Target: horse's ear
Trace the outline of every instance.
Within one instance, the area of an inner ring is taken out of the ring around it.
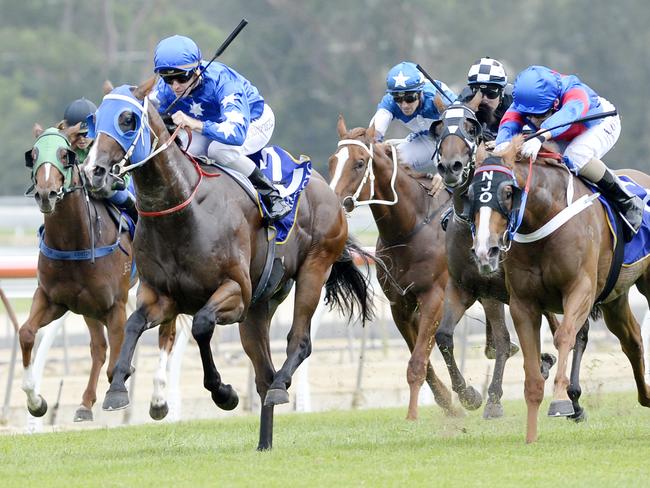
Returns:
[[[440,114],[441,114],[446,110],[447,106],[443,101],[441,96],[437,93],[436,94],[433,100],[434,105]]]
[[[114,87],[110,80],[105,80],[102,86],[103,92],[105,95],[113,91]]]
[[[367,130],[366,133],[367,138],[372,142],[374,142],[375,141],[376,131],[374,123],[374,121]]]
[[[40,124],[36,123],[35,122],[32,128],[32,131],[34,138],[38,138],[44,131],[44,130]]]
[[[153,76],[142,83],[133,91],[133,95],[138,99],[143,100],[150,93],[154,86],[157,78],[157,76]]]
[[[467,104],[468,107],[471,108],[474,112],[478,111],[482,98],[482,92],[479,90]]]
[[[339,114],[338,117],[337,126],[337,130],[339,137],[339,139],[343,139],[347,133],[348,132],[346,126],[344,118],[342,114]]]

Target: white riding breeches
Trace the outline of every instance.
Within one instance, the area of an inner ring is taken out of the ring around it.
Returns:
[[[422,173],[436,173],[436,167],[432,159],[436,146],[434,139],[427,133],[417,134],[411,133],[405,142],[400,143],[397,147],[398,154],[402,163],[412,167],[415,170]]]

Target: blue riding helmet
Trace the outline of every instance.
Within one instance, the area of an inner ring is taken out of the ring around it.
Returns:
[[[555,101],[559,99],[561,92],[561,84],[560,75],[546,67],[540,66],[531,66],[520,72],[515,81],[513,91],[514,105],[514,109],[520,113],[533,114],[543,114],[553,107]]]
[[[421,72],[417,69],[416,64],[411,62],[401,62],[395,66],[388,72],[386,80],[387,88],[387,92],[390,93],[410,91],[422,91],[424,84],[424,77]]]
[[[156,48],[154,56],[154,70],[157,74],[162,71],[169,70],[190,71],[198,67],[201,61],[201,52],[197,44],[191,39],[186,36],[175,35],[164,39],[159,42]]]

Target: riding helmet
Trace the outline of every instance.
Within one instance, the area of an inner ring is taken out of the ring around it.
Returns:
[[[543,66],[531,66],[520,72],[515,81],[513,90],[514,104],[514,109],[520,113],[535,114],[543,114],[553,107],[555,103],[559,98],[561,93],[561,81],[560,74]]]
[[[66,108],[64,112],[64,119],[69,126],[73,126],[81,122],[81,130],[87,130],[87,120],[88,115],[95,113],[98,107],[92,102],[82,97],[70,103]]]
[[[502,87],[506,86],[508,79],[503,64],[496,60],[488,57],[484,57],[474,62],[474,63],[470,68],[467,76],[469,85],[478,84],[493,84]]]
[[[154,59],[154,72],[159,73],[162,71],[172,70],[189,71],[198,67],[201,61],[201,52],[197,44],[191,39],[187,37],[178,35],[174,35],[160,41],[155,50]]]
[[[386,80],[387,88],[388,93],[411,91],[421,91],[423,88],[425,80],[423,75],[417,68],[416,64],[411,62],[401,62],[389,70]]]

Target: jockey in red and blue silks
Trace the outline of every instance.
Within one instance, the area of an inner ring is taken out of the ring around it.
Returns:
[[[194,41],[187,37],[176,35],[161,40],[156,48],[154,59],[154,71],[161,76],[151,96],[159,105],[159,112],[164,114],[177,97],[184,95],[175,103],[171,117],[176,125],[190,128],[193,132],[189,152],[196,155],[205,155],[222,165],[236,170],[247,176],[265,203],[270,221],[279,219],[291,211],[291,207],[281,196],[273,184],[248,156],[257,152],[267,145],[274,130],[275,120],[273,112],[258,91],[246,78],[222,63],[212,62],[206,70],[207,63],[202,60],[200,50]]]
[[[635,233],[641,227],[644,206],[642,201],[626,188],[624,184],[605,164],[601,159],[614,145],[620,134],[621,127],[619,115],[582,122],[570,123],[582,117],[614,110],[614,106],[606,99],[599,96],[575,75],[563,75],[543,66],[531,66],[518,74],[514,84],[512,104],[501,120],[496,141],[497,151],[507,145],[514,135],[520,133],[525,123],[539,130],[566,124],[539,135],[523,144],[521,154],[535,159],[543,142],[553,139],[563,150],[564,160],[571,170],[596,185],[606,198],[615,205]]]
[[[397,120],[411,132],[405,141],[397,145],[397,149],[401,162],[420,172],[435,172],[435,165],[432,160],[435,151],[436,143],[430,134],[429,129],[432,123],[440,119],[441,115],[433,101],[438,91],[433,84],[427,81],[417,68],[416,64],[411,62],[402,62],[392,68],[388,73],[386,80],[387,92],[379,103],[375,114],[370,122],[375,128],[378,140],[383,140],[387,130],[393,120]],[[452,102],[456,100],[456,95],[443,83],[436,80],[438,85]]]

